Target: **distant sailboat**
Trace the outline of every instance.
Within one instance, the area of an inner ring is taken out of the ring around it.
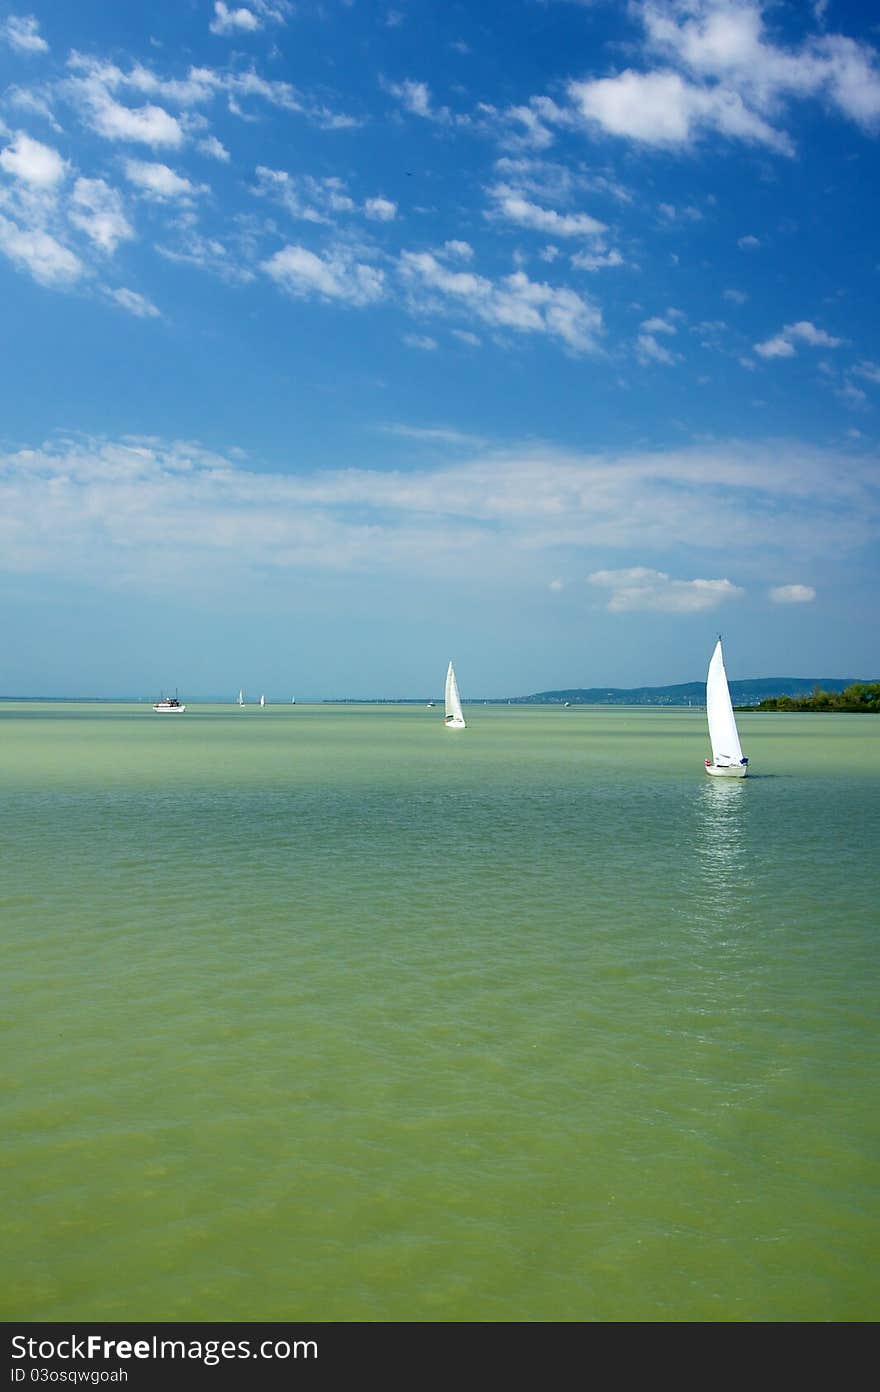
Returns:
[[[445,698],[445,723],[447,728],[462,729],[467,726],[463,716],[458,685],[452,661],[450,661],[446,677]]]
[[[245,704],[243,696],[243,692],[244,691],[240,690],[238,696],[237,704],[242,708]]]
[[[748,771],[748,759],[743,755],[733,711],[723,657],[720,635],[708,668],[706,695],[706,703],[710,742],[712,747],[712,759],[705,759],[706,772],[712,776],[745,777]]]
[[[265,707],[266,702],[265,701],[265,697],[262,693],[260,699],[260,705],[261,707]]]

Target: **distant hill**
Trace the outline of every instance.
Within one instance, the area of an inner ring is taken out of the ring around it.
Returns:
[[[684,706],[705,704],[705,681],[673,685],[627,689],[615,688],[597,688],[548,691],[511,699],[512,704],[522,704],[621,705]],[[731,699],[734,706],[753,706],[770,697],[809,695],[817,686],[827,691],[839,692],[862,678],[821,678],[772,677],[729,681]]]

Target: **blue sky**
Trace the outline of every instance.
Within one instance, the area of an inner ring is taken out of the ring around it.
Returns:
[[[475,4],[178,0],[46,2],[0,9],[0,565],[5,643],[0,693],[231,697],[240,689],[272,699],[437,693],[452,655],[465,699],[572,686],[653,684],[700,679],[720,629],[730,675],[880,676],[876,645],[880,253],[877,246],[880,31],[859,4],[710,0],[508,0]]]

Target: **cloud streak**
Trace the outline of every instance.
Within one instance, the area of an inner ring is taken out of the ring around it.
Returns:
[[[451,561],[465,557],[470,570],[495,587],[521,583],[524,577],[559,573],[561,557],[616,555],[628,562],[589,571],[591,586],[608,591],[611,611],[701,612],[739,596],[740,587],[716,569],[686,579],[640,564],[637,558],[695,549],[722,553],[724,568],[748,566],[753,575],[771,561],[856,551],[879,534],[876,472],[829,455],[776,445],[619,456],[578,456],[547,448],[480,450],[454,462],[427,469],[414,458],[400,471],[357,468],[283,475],[247,468],[194,444],[142,440],[66,441],[0,456],[0,564],[7,570],[44,572],[144,585],[169,565],[197,588],[207,565],[231,573],[299,571],[394,574],[399,578],[444,574]],[[115,302],[131,313],[153,318],[152,307],[133,291],[115,292]],[[780,602],[803,602],[805,587],[793,586]]]

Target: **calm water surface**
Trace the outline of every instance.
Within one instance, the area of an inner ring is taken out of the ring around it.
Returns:
[[[4,1088],[0,1110],[15,1261],[4,1265],[0,1318],[36,1320],[875,1320],[879,1312],[877,879],[880,720],[850,715],[744,714],[739,725],[754,776],[740,784],[705,778],[706,720],[699,711],[471,706],[465,733],[446,732],[439,711],[413,707],[192,707],[180,718],[133,706],[16,705],[0,704],[0,910],[4,939]]]

